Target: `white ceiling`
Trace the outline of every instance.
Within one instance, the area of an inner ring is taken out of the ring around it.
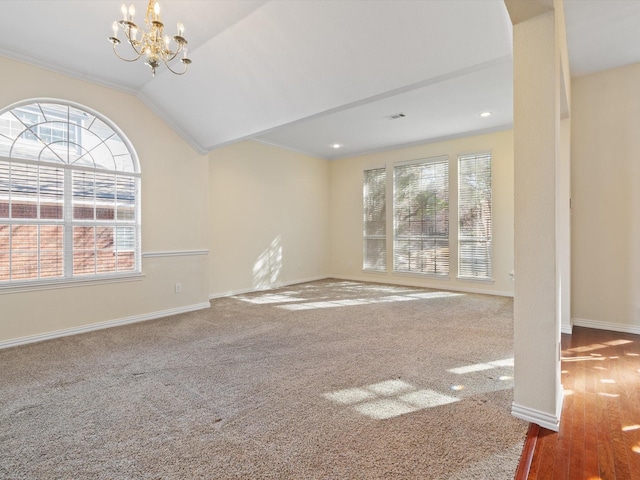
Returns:
[[[338,158],[415,143],[507,128],[512,124],[511,24],[503,0],[347,0],[337,1],[315,0],[219,0],[215,1],[159,0],[167,32],[173,35],[177,21],[183,21],[193,64],[185,76],[176,76],[161,68],[154,79],[142,61],[129,64],[116,58],[107,39],[111,34],[111,23],[120,17],[121,0],[1,0],[0,5],[0,54],[120,89],[136,95],[184,137],[197,151],[206,152],[241,139],[251,138],[324,158]],[[564,0],[572,75],[581,75],[640,61],[640,0]],[[135,0],[137,24],[142,24],[147,1]],[[396,120],[385,118],[398,112],[406,115]],[[480,118],[481,111],[492,111],[493,116]]]

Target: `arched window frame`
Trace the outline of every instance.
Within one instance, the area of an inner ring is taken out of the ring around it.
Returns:
[[[20,287],[54,287],[69,283],[125,280],[141,277],[141,175],[138,157],[131,143],[117,125],[105,116],[85,106],[64,100],[48,98],[38,98],[17,102],[0,110],[0,292]]]

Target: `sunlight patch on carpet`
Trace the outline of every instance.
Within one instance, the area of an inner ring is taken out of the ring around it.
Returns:
[[[363,298],[323,301],[281,305],[278,307],[284,309],[297,311],[300,310],[305,310],[325,308],[334,308],[338,307],[385,303],[410,301],[419,300],[463,296],[463,294],[448,292],[428,292],[424,293],[413,293],[405,295],[392,295],[375,298]]]
[[[485,363],[480,363],[474,364],[453,368],[448,370],[448,372],[458,374],[463,374],[487,370],[503,367],[514,367],[514,358],[509,358]]]
[[[236,296],[234,298],[247,302],[254,304],[269,304],[278,303],[297,302],[306,301],[306,299],[284,294],[265,294],[263,295],[248,297]]]
[[[420,390],[408,383],[401,380],[390,380],[366,386],[324,393],[324,397],[337,403],[348,405],[357,412],[374,419],[382,420],[459,401],[460,399],[431,390],[425,389]]]

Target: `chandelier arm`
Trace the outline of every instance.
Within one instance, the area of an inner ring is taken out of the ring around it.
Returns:
[[[184,68],[185,69],[181,72],[178,72],[172,69],[165,59],[163,59],[163,62],[167,69],[173,73],[177,75],[181,75],[185,74],[188,68],[188,63],[183,62]]]
[[[165,64],[172,61],[177,57],[180,52],[180,51],[173,52],[170,50],[164,52],[167,54],[165,59],[163,55],[163,59],[165,62]]]
[[[114,42],[113,46],[113,50],[115,55],[120,59],[127,62],[134,62],[138,60],[142,57],[143,53],[141,53],[137,52],[138,51],[134,49],[134,51],[138,54],[137,57],[131,59],[125,58],[119,55],[116,49],[116,45]]]

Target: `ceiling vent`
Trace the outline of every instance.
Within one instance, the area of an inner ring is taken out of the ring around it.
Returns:
[[[405,114],[400,112],[401,113],[397,113],[383,117],[389,120],[394,120],[405,117],[406,116]]]

